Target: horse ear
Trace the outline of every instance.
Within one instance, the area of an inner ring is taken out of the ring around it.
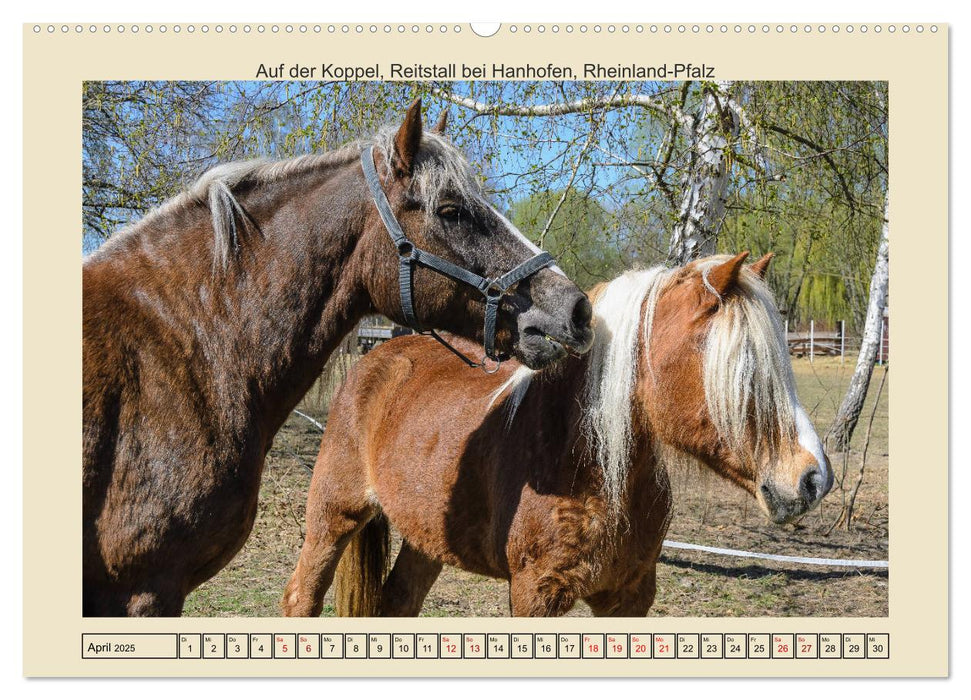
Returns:
[[[448,110],[446,109],[441,112],[438,120],[434,126],[431,130],[434,133],[442,135],[445,131],[447,125],[448,117]]]
[[[749,254],[747,250],[718,265],[710,269],[707,276],[707,281],[711,288],[717,293],[720,298],[724,298],[737,282],[738,278],[743,263]]]
[[[765,279],[765,278],[770,261],[774,258],[774,252],[769,252],[751,265],[750,269],[757,274],[760,278]]]
[[[421,99],[417,98],[412,104],[407,111],[403,122],[394,139],[395,151],[394,166],[399,175],[410,175],[414,166],[414,162],[420,147],[422,135]]]

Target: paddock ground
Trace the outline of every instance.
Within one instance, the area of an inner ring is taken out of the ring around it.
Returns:
[[[687,466],[673,467],[674,511],[668,538],[684,542],[770,553],[846,559],[888,559],[888,380],[875,413],[873,403],[884,369],[876,368],[866,404],[849,454],[830,454],[838,481],[819,509],[792,525],[777,527],[766,520],[750,496],[706,471]],[[782,616],[863,617],[888,615],[888,572],[785,564],[666,549],[658,565],[658,595],[650,616]],[[281,593],[296,563],[302,541],[306,492],[321,433],[304,419],[293,415],[278,435],[267,460],[257,521],[249,541],[232,563],[188,598],[186,616],[278,616]],[[446,567],[425,603],[422,616],[509,616],[507,584]],[[837,358],[793,359],[801,399],[822,433],[832,420],[852,372],[854,357],[841,364]],[[857,498],[850,530],[833,526],[861,467],[871,414],[874,418],[866,452],[865,475]],[[319,388],[310,392],[299,409],[322,420],[326,414],[327,388]],[[569,615],[590,616],[590,610],[580,603]],[[328,601],[323,615],[335,614]]]

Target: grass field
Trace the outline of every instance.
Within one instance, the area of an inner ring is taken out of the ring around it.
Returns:
[[[795,524],[781,527],[768,523],[750,496],[698,467],[673,467],[674,510],[668,540],[771,553],[849,559],[886,559],[888,554],[888,380],[875,411],[873,403],[885,369],[877,367],[850,453],[830,455],[838,482],[819,508]],[[886,616],[888,612],[888,572],[775,563],[666,549],[658,565],[658,594],[651,616]],[[190,595],[184,614],[195,616],[279,616],[278,603],[302,545],[305,498],[321,435],[311,423],[294,415],[279,433],[267,460],[257,521],[247,545],[226,569]],[[424,604],[423,616],[508,616],[507,584],[446,567]],[[854,357],[841,364],[838,359],[817,358],[813,365],[805,359],[793,360],[801,399],[822,434],[833,418],[853,369]],[[859,473],[868,432],[865,473],[849,528],[833,527]],[[323,420],[329,388],[325,387],[311,392],[299,409]],[[590,610],[580,603],[570,615],[589,616]],[[333,615],[333,608],[327,604],[323,615]]]

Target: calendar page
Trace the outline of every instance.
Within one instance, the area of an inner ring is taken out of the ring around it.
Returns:
[[[25,24],[24,28],[24,674],[31,676],[941,676],[948,675],[948,26],[934,23],[245,24]]]

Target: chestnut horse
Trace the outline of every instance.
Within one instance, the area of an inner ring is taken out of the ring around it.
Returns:
[[[565,355],[568,347],[583,353],[592,343],[589,300],[486,200],[465,157],[436,130],[423,131],[420,102],[414,103],[400,128],[381,131],[374,139],[333,152],[276,162],[254,161],[217,166],[190,188],[113,238],[83,262],[83,609],[84,615],[179,615],[187,594],[225,566],[246,541],[254,522],[265,455],[286,417],[321,372],[330,353],[365,314],[379,312],[404,325],[409,315],[427,329],[442,328],[485,343],[488,354],[511,353],[526,365],[539,368]],[[533,257],[540,262],[512,280],[508,271]],[[450,269],[451,278],[426,268],[428,260]],[[486,282],[478,287],[457,283],[455,276]]]
[[[662,457],[672,451],[686,453],[751,493],[774,523],[788,522],[814,507],[831,487],[833,476],[816,433],[796,396],[783,325],[763,276],[770,256],[744,267],[745,254],[702,259],[680,268],[629,272],[593,291],[596,341],[588,356],[570,358],[547,372],[508,368],[494,376],[457,373],[444,352],[422,338],[401,338],[375,350],[358,363],[333,404],[309,494],[305,544],[281,603],[286,616],[319,616],[324,595],[338,571],[337,610],[344,615],[415,616],[444,564],[509,581],[512,615],[561,616],[582,598],[596,615],[644,616],[655,598],[655,568],[669,520],[671,495]],[[388,520],[404,537],[399,555],[385,579]]]

